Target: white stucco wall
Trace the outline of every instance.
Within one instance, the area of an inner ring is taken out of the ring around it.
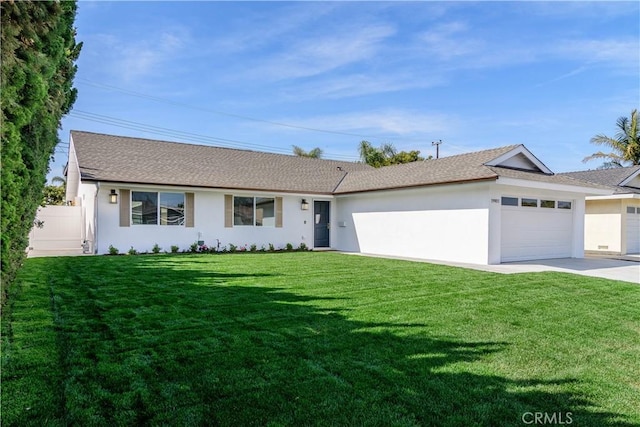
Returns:
[[[306,198],[310,203],[314,199],[309,196],[256,192],[216,190],[154,186],[127,186],[115,184],[111,185],[102,183],[97,196],[97,254],[107,253],[110,245],[118,248],[121,253],[128,251],[132,246],[139,252],[150,251],[156,243],[165,251],[170,251],[171,245],[178,245],[180,251],[189,249],[190,245],[202,239],[209,246],[216,246],[218,239],[223,247],[232,244],[240,246],[256,244],[260,248],[263,244],[267,249],[270,242],[277,247],[284,247],[288,242],[297,247],[301,242],[313,248],[313,234],[312,209],[303,212],[300,207],[301,198]],[[123,188],[138,191],[194,192],[194,213],[195,227],[151,225],[132,225],[120,228],[119,221],[120,200],[117,204],[110,204],[107,199],[111,188],[119,189]],[[240,196],[283,197],[283,228],[274,227],[236,226],[229,228],[224,227],[224,194]]]
[[[339,229],[335,247],[340,250],[385,255],[482,264],[488,263],[489,183],[477,183],[474,184],[437,186],[415,189],[375,192],[337,197],[336,225]]]
[[[585,250],[597,252],[608,252],[621,253],[622,249],[622,227],[623,201],[619,199],[615,200],[596,200],[587,202],[585,222]]]

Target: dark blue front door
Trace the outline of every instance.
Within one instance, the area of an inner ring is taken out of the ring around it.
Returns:
[[[314,247],[330,247],[329,233],[330,227],[330,201],[314,201]]]

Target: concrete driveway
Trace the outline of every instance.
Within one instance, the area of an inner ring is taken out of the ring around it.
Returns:
[[[505,274],[554,271],[635,283],[640,284],[640,256],[625,256],[621,259],[600,257],[588,257],[580,259],[574,258],[569,258],[515,262],[505,263],[497,265],[484,265],[460,263],[399,257],[393,257],[365,254],[353,254],[356,255],[402,259],[419,262],[423,262],[453,266]]]
[[[587,257],[582,259],[569,258],[531,261],[505,263],[493,266],[487,266],[494,271],[507,274],[530,272],[555,271],[629,282],[640,284],[640,262],[633,260],[593,257]]]

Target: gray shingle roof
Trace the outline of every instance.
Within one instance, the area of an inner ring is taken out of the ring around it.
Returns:
[[[640,188],[625,186],[621,186],[620,184],[632,175],[640,170],[640,166],[631,166],[631,167],[604,169],[571,172],[560,174],[566,176],[586,182],[602,185],[612,188],[617,194],[632,193],[640,194]]]
[[[116,136],[80,131],[70,131],[83,180],[155,184],[219,188],[331,194],[347,171],[366,170],[371,166],[358,163],[315,159],[261,152],[152,140],[148,139]]]
[[[385,167],[377,169],[349,173],[340,185],[336,192],[340,194],[357,192],[420,186],[446,183],[496,179],[499,175],[484,164],[514,149],[517,145],[504,147],[442,158]]]
[[[365,164],[308,158],[278,154],[109,135],[72,130],[71,134],[82,178],[86,181],[97,181],[201,187],[317,194],[340,194],[461,182],[497,179],[501,176],[505,177],[587,187],[605,188],[600,185],[587,183],[570,176],[538,173],[484,165],[519,147],[514,145],[470,153],[375,169]]]

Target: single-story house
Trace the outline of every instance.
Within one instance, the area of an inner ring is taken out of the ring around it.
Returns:
[[[611,195],[591,195],[586,197],[585,238],[585,250],[589,253],[598,253],[622,255],[640,253],[640,166],[573,172],[567,173],[562,175],[582,180],[586,182],[610,187]]]
[[[166,251],[174,244],[184,250],[197,241],[210,246],[227,245],[263,247],[306,244],[311,249],[325,249],[479,264],[493,264],[510,261],[547,258],[583,257],[585,197],[612,194],[609,188],[553,173],[523,145],[514,145],[471,153],[376,169],[363,164],[93,133],[72,130],[67,169],[67,199],[84,209],[85,234],[92,253],[107,254],[111,244],[122,252],[132,247],[139,251],[150,251],[156,243]]]

